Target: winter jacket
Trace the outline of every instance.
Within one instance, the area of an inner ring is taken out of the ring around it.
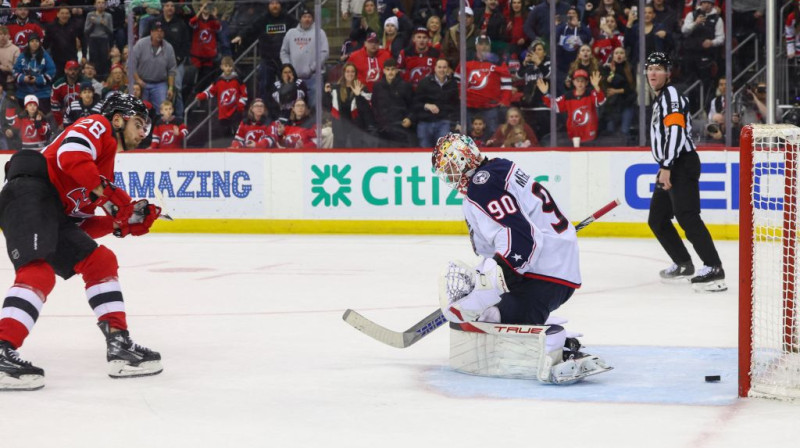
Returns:
[[[13,71],[17,84],[17,90],[16,95],[19,99],[30,94],[34,95],[41,100],[49,101],[54,75],[55,77],[55,66],[53,61],[48,52],[40,48],[35,55],[31,55],[26,51],[22,52],[14,65]],[[28,84],[25,80],[26,75],[31,75],[35,77],[35,84]]]

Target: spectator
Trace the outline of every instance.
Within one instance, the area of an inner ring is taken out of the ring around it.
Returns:
[[[168,100],[164,100],[161,104],[160,109],[160,116],[155,122],[153,129],[152,138],[150,149],[176,149],[183,148],[184,140],[188,134],[188,130],[180,118],[174,115],[174,108],[172,102]]]
[[[9,95],[4,87],[0,84],[0,149],[7,150],[20,148],[15,143],[12,138],[7,138],[6,133],[9,123],[1,117],[14,116],[18,114],[16,101],[13,97]]]
[[[198,12],[202,9],[212,12],[215,19],[219,21],[221,27],[212,35],[219,45],[219,50],[222,55],[228,56],[232,55],[230,38],[228,34],[229,23],[233,15],[235,3],[239,3],[228,0],[192,0],[191,4],[194,11]]]
[[[690,84],[697,79],[701,80],[705,90],[709,89],[712,80],[716,75],[717,68],[718,50],[724,43],[725,39],[723,21],[718,10],[714,6],[713,0],[700,0],[698,8],[686,15],[682,31],[684,37],[682,53],[683,68],[682,77],[686,83]]]
[[[486,146],[497,146],[507,148],[514,148],[538,146],[539,142],[532,128],[523,120],[521,110],[516,107],[510,107],[506,114],[506,122],[498,127],[493,136],[486,142]]]
[[[45,26],[45,32],[44,47],[51,55],[54,61],[56,68],[56,78],[61,77],[64,73],[64,67],[68,60],[78,60],[77,55],[81,48],[82,33],[75,27],[69,7],[63,6],[58,9],[56,20]]]
[[[349,60],[356,67],[359,81],[366,86],[367,90],[372,92],[374,83],[380,80],[384,64],[387,59],[391,58],[391,53],[387,50],[379,47],[379,38],[376,33],[371,32],[368,36],[365,42],[364,47],[351,54]],[[367,0],[366,4],[372,1]]]
[[[44,31],[38,21],[33,17],[31,17],[28,7],[34,3],[30,0],[19,0],[14,13],[13,20],[8,23],[8,29],[11,37],[11,41],[23,51],[27,44],[28,40],[32,34],[36,34],[41,39],[44,35]]]
[[[215,68],[215,60],[217,56],[217,41],[216,34],[221,28],[221,23],[217,18],[217,10],[215,6],[213,10],[209,7],[207,2],[204,2],[197,11],[196,15],[189,20],[189,25],[193,30],[193,34],[191,48],[190,52],[192,65],[197,69],[194,86],[196,91],[200,91],[213,81],[209,77]]]
[[[54,82],[52,92],[50,96],[50,104],[55,126],[59,131],[64,129],[62,125],[65,111],[71,102],[77,100],[81,89],[80,84],[80,66],[77,61],[69,61],[65,64],[64,71],[65,75]]]
[[[291,64],[284,64],[281,69],[280,76],[280,80],[275,81],[271,101],[273,106],[271,109],[275,111],[273,115],[273,119],[288,119],[296,101],[301,99],[305,100],[307,96],[307,87],[303,81],[298,79],[295,71]]]
[[[418,0],[414,2],[414,8],[411,15],[414,26],[419,27],[426,27],[429,18],[434,16],[439,17],[443,17],[442,4],[443,4],[442,0]]]
[[[248,99],[246,85],[239,79],[234,67],[234,60],[229,56],[224,56],[221,62],[221,74],[217,80],[203,91],[196,95],[196,99],[200,101],[217,98],[218,113],[216,122],[212,124],[212,132],[213,138],[222,137],[230,138],[234,135],[240,121]]]
[[[708,115],[708,121],[712,123],[712,117],[717,114],[724,114],[725,104],[725,95],[727,83],[726,78],[722,77],[718,79],[715,95],[709,102],[707,107]]]
[[[174,1],[165,1],[162,6],[162,15],[161,20],[164,33],[164,40],[172,45],[176,60],[174,84],[175,93],[173,102],[176,116],[180,117],[184,117],[184,104],[185,86],[184,79],[186,76],[187,66],[189,61],[192,38],[192,32],[185,20],[176,14],[176,6]],[[191,79],[195,78],[192,74]]]
[[[173,100],[175,95],[174,82],[176,71],[176,60],[173,48],[169,43],[164,41],[164,33],[161,20],[154,20],[151,25],[150,39],[140,39],[135,45],[132,52],[130,65],[134,71],[133,75],[136,82],[144,86],[143,98],[152,103],[154,107],[160,107],[161,102],[165,99]]]
[[[486,146],[486,142],[491,136],[487,135],[486,130],[486,125],[484,119],[479,115],[475,115],[472,117],[470,129],[468,134],[473,140],[477,146]]]
[[[380,40],[383,35],[383,29],[381,20],[377,9],[376,0],[365,0],[362,7],[361,22],[361,28],[367,30],[367,34],[370,32],[375,32]]]
[[[529,14],[529,10],[523,6],[523,0],[510,0],[506,18],[507,22],[506,27],[506,31],[509,37],[510,47],[511,54],[515,55],[518,59],[522,57],[522,52],[528,45],[530,41],[524,31],[524,25]]]
[[[590,8],[591,3],[587,4],[587,9],[584,18],[584,22],[590,29],[594,38],[599,38],[602,31],[602,20],[610,16],[614,18],[615,22],[621,23],[624,27],[627,23],[626,16],[623,9],[618,0],[602,0],[597,8]]]
[[[633,75],[634,71],[628,62],[625,49],[617,46],[609,63],[602,67],[602,73],[606,87],[605,91],[606,101],[603,107],[603,120],[605,125],[603,130],[609,135],[627,136],[632,124],[635,113],[636,99],[635,79]]]
[[[35,14],[38,16],[38,20],[44,25],[48,25],[57,19],[57,11],[55,8],[55,0],[41,0],[38,5],[41,9]]]
[[[591,32],[588,27],[581,25],[577,8],[571,6],[567,12],[565,22],[557,26],[556,31],[556,38],[558,43],[556,48],[557,60],[557,76],[563,79],[568,70],[570,65],[578,55],[578,51],[582,45],[590,45],[592,38]]]
[[[342,75],[337,84],[326,83],[324,90],[323,105],[331,113],[333,120],[334,147],[341,148],[347,148],[370,147],[374,146],[375,124],[373,120],[373,113],[370,103],[371,95],[366,89],[364,84],[358,79],[357,70],[354,64],[347,62],[343,68]]]
[[[551,73],[551,64],[544,45],[542,41],[537,40],[530,45],[518,74],[524,81],[523,94],[520,104],[525,108],[536,109],[525,113],[526,117],[526,122],[531,123],[535,133],[538,135],[545,135],[550,133],[550,110],[542,110],[545,106],[543,100],[543,96],[537,86],[537,81],[540,79],[549,80]]]
[[[63,122],[63,127],[67,127],[79,119],[94,114],[99,114],[103,103],[100,98],[96,93],[94,85],[91,81],[85,80],[80,83],[80,92],[78,98],[72,100],[68,105],[64,113]]]
[[[388,141],[390,146],[405,147],[411,147],[416,145],[416,138],[412,130],[413,97],[414,99],[413,89],[411,85],[398,76],[397,62],[391,58],[385,61],[383,68],[384,77],[374,85],[374,89],[372,97],[372,103],[380,139]]]
[[[559,0],[544,0],[533,8],[525,21],[524,30],[527,37],[532,41],[540,40],[548,44],[550,37],[550,1],[557,1],[556,6],[556,15],[562,17],[566,16],[570,6],[567,2]]]
[[[316,87],[317,71],[317,64],[327,59],[329,55],[329,46],[327,37],[323,29],[318,30],[320,38],[319,46],[320,50],[319,54],[315,53],[317,45],[314,38],[318,31],[313,28],[314,18],[310,10],[306,9],[301,12],[300,24],[287,32],[280,50],[281,63],[290,63],[295,69],[299,78],[305,82],[308,87],[309,103],[314,103],[314,91]]]
[[[83,78],[91,81],[94,87],[95,92],[102,92],[104,88],[104,84],[96,79],[96,70],[94,64],[90,62],[86,61],[83,65],[81,72],[83,76]],[[104,98],[102,94],[100,98]]]
[[[431,16],[427,19],[426,26],[430,40],[430,45],[440,51],[443,43],[443,31],[441,17],[435,16]]]
[[[316,137],[315,124],[310,109],[304,99],[297,99],[294,103],[289,118],[282,127],[277,127],[278,134],[278,146],[284,148],[303,148],[308,149],[316,147]]]
[[[228,30],[229,36],[237,37],[242,36],[240,40],[235,43],[231,40],[233,47],[234,55],[238,56],[243,51],[253,44],[257,37],[249,33],[249,30],[255,26],[258,22],[262,21],[268,12],[264,7],[265,2],[246,1],[244,2],[236,2]]]
[[[126,21],[127,19],[124,0],[107,0],[107,11],[112,17],[112,24],[113,36],[109,46],[113,47],[122,48],[128,44],[127,27]]]
[[[651,6],[646,6],[644,15],[645,49],[647,55],[653,52],[666,52],[668,35],[661,25],[657,25],[653,21],[655,14]],[[624,45],[630,57],[631,64],[635,66],[638,64],[639,48],[639,37],[638,16],[632,8],[629,15],[624,35]]]
[[[567,113],[567,134],[576,148],[583,143],[591,142],[597,138],[598,128],[598,109],[605,101],[605,96],[600,88],[601,74],[597,72],[592,73],[591,82],[593,89],[587,90],[589,74],[582,70],[578,70],[573,75],[574,90],[557,98],[555,102],[556,112]],[[536,84],[544,96],[543,100],[546,106],[551,106],[551,99],[548,93],[548,83],[541,78]]]
[[[704,135],[709,142],[718,143],[723,142],[724,138],[724,128],[725,118],[723,114],[717,113],[710,116],[707,124],[704,129]]]
[[[440,51],[430,46],[430,40],[427,29],[419,26],[415,31],[412,37],[412,44],[408,47],[400,52],[397,60],[399,69],[402,71],[404,79],[416,88],[421,79],[431,74],[434,70],[435,61],[440,57]]]
[[[601,65],[598,60],[594,56],[592,52],[592,46],[585,44],[578,49],[577,56],[575,59],[570,65],[567,72],[568,75],[565,81],[565,85],[568,90],[572,89],[572,77],[574,72],[581,69],[588,73],[599,72]]]
[[[101,96],[104,100],[108,98],[110,94],[116,92],[127,93],[128,89],[128,81],[124,66],[120,64],[116,64],[111,67],[111,73],[106,81],[105,86],[101,91]]]
[[[653,21],[654,24],[661,25],[662,28],[670,34],[674,34],[678,26],[678,18],[677,11],[667,4],[666,0],[652,0],[653,11],[655,15]],[[761,2],[761,0],[754,0],[757,2]]]
[[[491,52],[491,39],[487,36],[481,36],[476,39],[475,45],[476,49],[473,57],[466,64],[467,87],[466,92],[466,100],[468,119],[477,114],[483,117],[489,134],[494,133],[500,123],[501,117],[510,103],[512,89],[511,76],[505,64],[500,63],[499,58]],[[454,76],[459,80],[459,73]]]
[[[54,64],[50,56],[41,46],[40,36],[32,32],[28,37],[28,44],[17,59],[13,70],[17,85],[16,96],[19,102],[24,96],[33,95],[38,98],[37,109],[46,114],[50,109],[49,99],[55,70]],[[24,104],[20,101],[20,105],[24,108]]]
[[[11,138],[16,135],[21,141],[21,149],[26,150],[41,150],[47,142],[51,128],[45,119],[44,114],[38,107],[39,101],[36,95],[29,94],[24,97],[24,109],[16,116],[12,115],[8,115],[13,109],[6,109],[6,118],[8,122],[8,126],[5,131],[6,138]]]
[[[399,21],[398,17],[393,16],[385,20],[384,27],[384,31],[382,44],[382,48],[389,50],[393,58],[397,58],[403,48],[405,48],[408,43],[408,37],[405,31],[400,31]],[[410,27],[410,22],[408,24]]]
[[[275,146],[274,127],[271,127],[266,112],[265,103],[259,98],[255,98],[251,104],[246,118],[242,121],[230,146],[231,149],[248,148],[270,148]]]
[[[9,32],[6,26],[0,25],[0,84],[3,88],[4,94],[8,91],[12,92],[15,90],[13,68],[20,54],[20,49],[15,44],[11,42]]]
[[[594,55],[600,64],[605,64],[610,61],[615,48],[623,47],[624,37],[617,28],[617,21],[614,17],[610,16],[600,18],[599,28],[599,32],[593,41],[591,46]]]
[[[458,67],[460,59],[460,52],[459,48],[460,38],[459,24],[457,23],[447,30],[442,47],[443,56],[448,60],[451,67]],[[465,10],[466,23],[465,24],[466,35],[465,40],[467,48],[466,49],[467,59],[473,56],[475,49],[474,45],[475,39],[479,34],[478,29],[475,24],[473,10],[466,5]]]
[[[160,0],[132,0],[130,3],[135,15],[134,21],[137,27],[138,25],[138,35],[139,39],[145,38],[150,33],[152,22],[159,18],[161,14],[162,6]]]
[[[504,54],[508,43],[507,20],[499,6],[498,0],[484,0],[484,7],[476,10],[476,14],[475,23],[478,35],[487,35],[493,43],[492,52],[499,54]]]
[[[342,18],[345,22],[350,21],[350,29],[353,30],[357,29],[361,24],[361,15],[363,11],[364,0],[342,0],[340,4]]]
[[[258,45],[261,59],[258,70],[258,86],[256,94],[262,97],[267,96],[269,86],[274,82],[282,64],[281,59],[281,50],[286,33],[298,25],[297,20],[283,12],[281,1],[270,1],[268,5],[268,13],[259,20],[255,24],[232,39],[232,43],[241,45],[245,41],[253,39],[257,33]]]
[[[109,57],[109,52],[113,38],[113,20],[111,14],[106,11],[106,0],[94,0],[95,11],[89,12],[86,18],[84,32],[84,36],[88,44],[88,55],[87,59],[95,63],[98,74],[101,78],[105,77],[109,72],[110,68]]]
[[[767,107],[766,109],[767,95],[767,87],[765,82],[759,82],[754,86],[749,85],[745,88],[744,97],[744,104],[742,116],[742,122],[748,124],[757,123],[766,124]]]
[[[457,82],[449,75],[450,67],[446,59],[441,58],[436,61],[434,72],[420,80],[414,97],[413,110],[414,116],[412,120],[417,123],[417,134],[420,146],[426,148],[433,147],[437,140],[448,133],[457,120],[457,109],[459,102],[458,98],[459,94]]]

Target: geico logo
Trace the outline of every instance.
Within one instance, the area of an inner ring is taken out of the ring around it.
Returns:
[[[142,173],[136,171],[124,172],[115,172],[115,178],[114,183],[128,192],[132,197],[141,198],[153,198],[155,189],[162,191],[165,196],[181,198],[215,198],[224,197],[247,198],[252,190],[249,173],[245,171],[204,171],[180,170],[175,172],[169,171],[162,171],[158,173],[158,181],[156,181],[156,171],[146,171]]]
[[[703,163],[701,169],[701,178],[699,184],[699,188],[701,196],[700,203],[701,209],[715,210],[723,210],[728,209],[739,210],[739,163]],[[659,167],[654,163],[643,163],[630,165],[625,171],[624,179],[625,201],[632,209],[641,210],[649,210],[650,202],[655,186],[655,177]]]

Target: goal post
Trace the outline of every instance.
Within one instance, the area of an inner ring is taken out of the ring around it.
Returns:
[[[798,219],[798,152],[800,148],[800,128],[789,125],[748,125],[743,128],[740,137],[740,212],[739,333],[739,397],[764,397],[780,399],[800,399],[800,329],[797,293],[798,265],[796,256],[798,251],[797,231]]]

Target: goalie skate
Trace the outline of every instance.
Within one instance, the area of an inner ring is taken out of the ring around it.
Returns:
[[[110,377],[117,379],[156,375],[163,371],[160,354],[137,344],[132,341],[127,330],[111,333],[107,322],[98,322],[99,327],[106,337],[107,349],[108,373]]]
[[[552,384],[561,385],[567,385],[576,383],[587,377],[613,370],[613,367],[609,366],[598,356],[585,354],[584,357],[577,359],[571,358],[564,362],[552,367],[550,380]]]
[[[30,391],[40,389],[44,387],[44,372],[41,368],[34,366],[29,362],[21,359],[18,354],[8,342],[4,341],[0,341],[0,390],[5,391]]]

